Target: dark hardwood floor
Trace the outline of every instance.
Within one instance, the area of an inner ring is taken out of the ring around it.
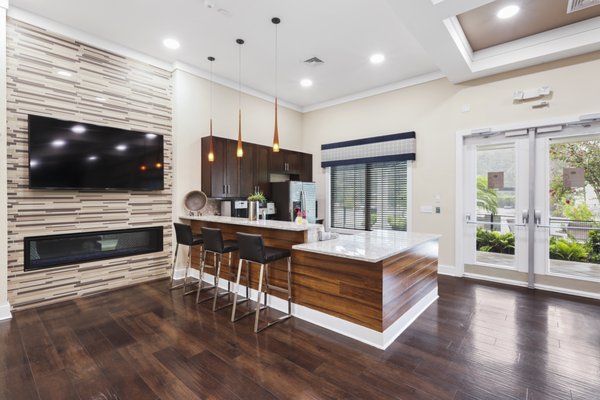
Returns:
[[[182,300],[181,291],[168,292],[166,281],[158,281],[97,296],[14,313],[12,321],[0,322],[0,399],[11,399],[284,399],[600,399],[600,302],[440,276],[439,281],[440,300],[432,306],[384,352],[294,318],[255,336],[250,318],[230,324],[228,310],[212,314],[207,303],[197,306],[191,296]]]

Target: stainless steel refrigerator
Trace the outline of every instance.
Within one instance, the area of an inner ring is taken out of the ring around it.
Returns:
[[[294,221],[297,215],[298,209],[306,213],[306,218],[309,223],[316,223],[317,212],[316,197],[316,184],[313,182],[289,181],[285,182],[271,183],[271,196],[276,208],[276,214],[274,219],[284,221]]]

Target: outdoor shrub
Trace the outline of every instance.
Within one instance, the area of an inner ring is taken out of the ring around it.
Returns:
[[[407,223],[405,218],[403,217],[399,217],[389,216],[387,220],[393,230],[406,231]]]
[[[550,242],[549,251],[551,259],[555,259],[569,261],[587,261],[588,259],[589,253],[586,245],[571,239],[551,237]]]
[[[490,252],[508,254],[514,254],[515,248],[515,238],[512,232],[503,233],[492,231],[479,227],[477,230],[477,250],[485,252]]]

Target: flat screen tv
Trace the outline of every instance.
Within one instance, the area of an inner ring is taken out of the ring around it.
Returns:
[[[34,189],[97,190],[162,190],[164,186],[163,157],[163,136],[153,133],[132,131],[84,123],[74,122],[39,116],[29,115],[28,121],[29,125],[29,188]]]

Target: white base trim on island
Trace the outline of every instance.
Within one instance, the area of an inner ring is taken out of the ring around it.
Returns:
[[[405,330],[432,304],[438,299],[438,292],[437,287],[424,297],[399,319],[387,329],[383,332],[379,332],[304,306],[292,303],[292,315],[295,317],[372,346],[384,351]],[[283,312],[287,312],[287,301],[274,296],[270,295],[268,305],[277,310]],[[215,276],[205,272],[204,281],[211,285]],[[175,279],[183,279],[185,269],[177,269],[175,275]],[[250,289],[251,300],[255,301],[259,292],[254,289]],[[239,295],[245,296],[246,287],[241,284],[237,291]],[[220,279],[219,286],[222,289],[227,289],[227,279]],[[199,271],[193,268],[190,272],[190,276],[199,279]]]
[[[5,320],[11,319],[12,317],[11,311],[11,307],[9,303],[7,302],[4,304],[0,305],[0,321]]]

